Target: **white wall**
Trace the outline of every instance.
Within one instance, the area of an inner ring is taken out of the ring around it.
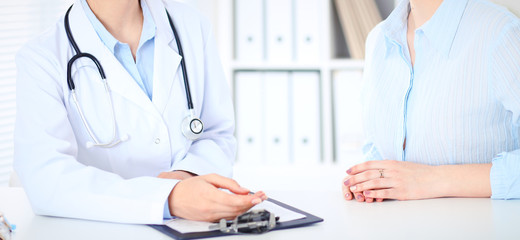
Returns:
[[[15,105],[15,88],[16,76],[15,55],[23,44],[43,31],[55,23],[60,15],[63,15],[66,9],[74,0],[20,0],[14,1],[0,0],[0,186],[6,186],[12,170],[13,150],[13,137],[15,114],[16,110]]]

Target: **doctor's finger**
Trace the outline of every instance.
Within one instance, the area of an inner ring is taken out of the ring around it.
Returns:
[[[226,215],[227,216],[231,217],[235,217],[246,212],[255,206],[253,205],[255,204],[248,204],[240,206],[232,206],[228,204],[222,203],[216,204],[218,203],[214,203],[215,208],[215,212],[221,213]]]
[[[218,205],[228,206],[235,209],[248,209],[268,198],[263,192],[259,192],[252,195],[240,195],[230,194],[223,191],[217,190],[218,192],[213,195],[213,201]]]
[[[251,209],[255,205],[251,206],[252,205],[246,206],[231,206],[223,204],[219,205],[216,205],[215,212],[216,212],[226,216],[223,217],[235,217],[246,212]]]
[[[204,175],[205,180],[207,181],[216,187],[219,188],[227,189],[234,193],[239,194],[247,194],[251,191],[249,189],[241,187],[235,180],[228,178],[215,174]]]

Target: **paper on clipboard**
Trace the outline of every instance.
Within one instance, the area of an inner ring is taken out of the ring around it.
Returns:
[[[183,234],[188,233],[205,232],[209,231],[209,228],[213,223],[195,221],[187,220],[179,218],[174,219],[165,221],[164,224],[170,228],[175,230]],[[305,218],[305,215],[298,213],[278,205],[272,202],[268,201],[264,201],[251,209],[264,209],[270,212],[275,214],[275,216],[279,217],[279,222],[286,222],[295,220]]]

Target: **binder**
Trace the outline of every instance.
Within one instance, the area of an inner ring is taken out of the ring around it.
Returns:
[[[267,55],[267,60],[271,62],[289,62],[293,60],[293,17],[292,0],[266,0],[266,33]]]
[[[263,97],[265,105],[265,140],[266,148],[265,155],[266,163],[269,164],[290,163],[289,146],[289,96],[289,72],[266,72],[264,75],[264,97]]]
[[[263,88],[262,73],[258,72],[237,72],[235,76],[235,94],[236,124],[236,133],[238,148],[237,157],[238,161],[246,161],[249,163],[258,164],[263,161],[264,145],[264,138],[263,134],[264,130],[263,120]]]
[[[292,124],[292,153],[295,164],[306,164],[319,163],[321,159],[321,150],[320,99],[320,78],[318,72],[293,72],[292,77]]]
[[[352,164],[352,156],[361,156],[362,152],[361,149],[365,140],[364,139],[362,117],[361,99],[362,77],[362,71],[351,70],[347,71],[338,71],[333,73],[333,101],[335,152],[337,162],[344,164]]]
[[[321,4],[320,0],[298,0],[294,1],[295,15],[295,42],[296,46],[295,59],[301,62],[310,62],[315,61],[320,58],[320,48],[322,40],[320,36],[320,27],[322,26],[321,15]]]
[[[323,222],[322,218],[316,216],[273,199],[266,200],[292,211],[305,215],[305,218],[291,221],[278,223],[276,227],[272,231],[287,229],[291,228],[307,226],[316,223]],[[230,234],[223,233],[217,230],[213,231],[193,233],[187,233],[183,234],[168,227],[164,225],[148,225],[151,227],[175,239],[183,240],[188,239],[194,239],[209,238],[223,236],[232,235]],[[269,232],[264,234],[269,234]]]
[[[262,0],[235,0],[235,28],[236,26],[235,41],[236,45],[235,54],[236,59],[240,61],[255,62],[262,61],[264,58],[264,18],[263,14],[264,5]]]

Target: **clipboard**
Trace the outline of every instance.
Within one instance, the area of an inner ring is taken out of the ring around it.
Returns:
[[[285,222],[281,222],[277,223],[276,227],[270,231],[273,231],[306,226],[312,224],[325,221],[321,218],[293,207],[273,199],[269,199],[265,201],[271,202],[277,205],[287,209],[304,215],[305,217],[303,218]],[[210,238],[224,236],[231,236],[236,234],[224,233],[218,230],[203,232],[185,233],[181,233],[165,225],[148,225],[151,227],[175,239],[183,240],[192,239]],[[268,234],[268,232],[264,234]]]

